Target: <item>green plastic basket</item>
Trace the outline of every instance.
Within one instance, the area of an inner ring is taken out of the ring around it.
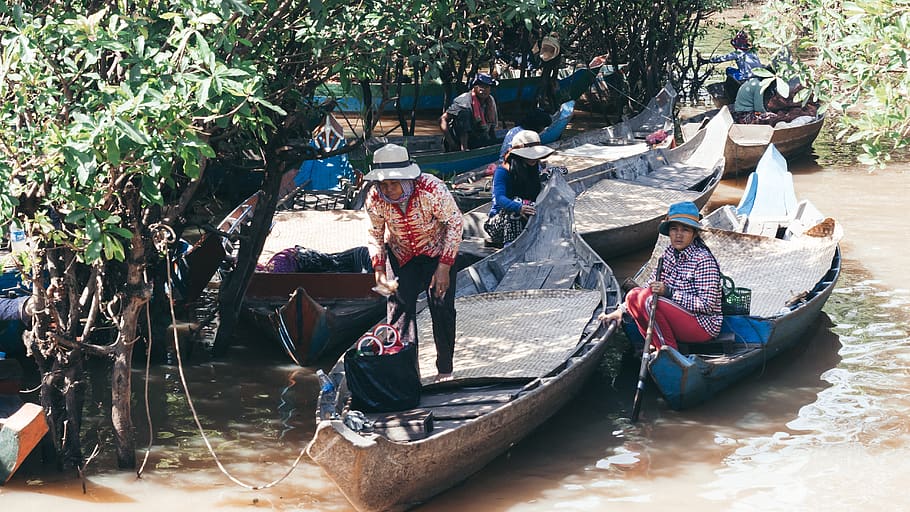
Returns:
[[[735,286],[734,280],[727,276],[722,276],[722,288],[723,294],[722,313],[727,316],[736,315],[748,315],[750,311],[751,299],[751,290],[748,288]]]

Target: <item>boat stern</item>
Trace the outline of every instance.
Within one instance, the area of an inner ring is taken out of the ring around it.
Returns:
[[[649,363],[649,369],[651,376],[662,395],[672,409],[677,410],[684,409],[695,405],[704,400],[708,393],[705,377],[696,357],[683,355],[677,350],[668,346],[664,346],[654,355]]]

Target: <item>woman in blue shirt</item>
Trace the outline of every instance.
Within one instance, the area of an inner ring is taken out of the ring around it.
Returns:
[[[528,217],[536,213],[534,202],[541,190],[541,180],[539,167],[540,161],[551,155],[555,150],[541,144],[539,134],[530,130],[524,130],[517,133],[512,140],[512,145],[504,157],[504,162],[497,166],[493,175],[493,204],[484,227],[491,239],[491,245],[500,247],[511,242],[520,234],[527,222]]]

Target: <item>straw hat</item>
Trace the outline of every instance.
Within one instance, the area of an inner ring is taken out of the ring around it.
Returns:
[[[544,62],[548,62],[558,56],[560,52],[560,45],[558,37],[555,33],[552,33],[542,39],[539,55]]]
[[[529,160],[539,160],[547,157],[552,154],[555,150],[547,146],[542,145],[538,133],[530,130],[522,130],[515,135],[511,142],[510,153]]]
[[[419,166],[410,159],[407,148],[396,144],[386,144],[374,152],[371,170],[363,179],[367,181],[397,180],[417,178],[421,172]]]
[[[701,215],[697,206],[691,202],[680,202],[670,206],[667,216],[659,225],[659,233],[669,237],[669,231],[670,223],[674,222],[686,225],[692,227],[697,230],[702,230],[703,226],[700,223]]]

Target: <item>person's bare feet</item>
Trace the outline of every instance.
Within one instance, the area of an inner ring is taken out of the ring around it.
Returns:
[[[433,382],[436,383],[450,381],[454,378],[452,373],[440,373],[435,377]]]

